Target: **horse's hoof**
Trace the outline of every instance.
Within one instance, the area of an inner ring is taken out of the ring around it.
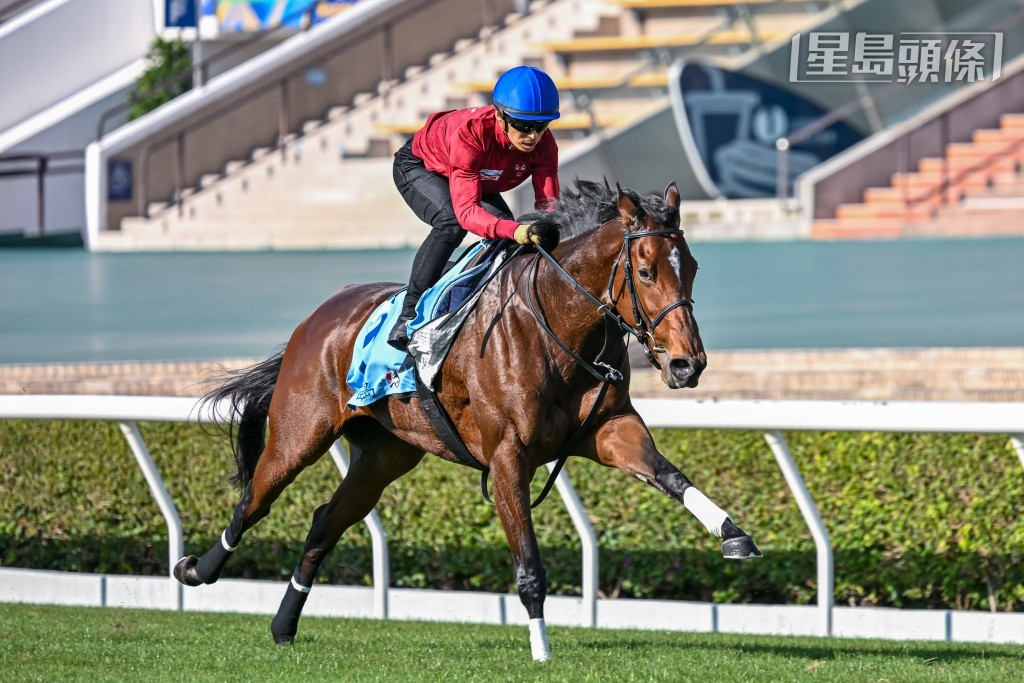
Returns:
[[[271,622],[271,634],[276,644],[281,645],[289,645],[293,644],[297,631],[295,627],[290,628],[286,625],[277,624],[277,618]]]
[[[199,578],[196,571],[196,566],[199,559],[192,555],[181,558],[174,568],[173,573],[174,578],[180,583],[187,586],[198,586],[203,583]]]
[[[727,559],[750,559],[762,557],[762,553],[757,547],[752,538],[745,534],[737,537],[727,539],[722,542],[722,547],[723,557]]]

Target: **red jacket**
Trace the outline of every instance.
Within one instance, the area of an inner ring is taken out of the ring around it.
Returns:
[[[536,200],[535,207],[539,210],[550,208],[559,196],[557,146],[550,131],[545,131],[535,149],[528,154],[514,148],[495,116],[494,107],[484,106],[469,109],[440,112],[430,116],[421,130],[413,138],[412,153],[423,161],[427,169],[448,178],[455,215],[464,229],[485,238],[511,238],[518,225],[517,221],[498,219],[480,205],[482,194],[512,190],[532,175]]]

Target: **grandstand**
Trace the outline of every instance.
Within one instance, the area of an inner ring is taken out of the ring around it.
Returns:
[[[539,65],[557,78],[564,114],[551,129],[559,143],[563,177],[611,177],[644,192],[677,180],[686,200],[683,222],[696,239],[832,238],[837,239],[970,234],[1016,234],[1022,134],[1015,86],[1024,8],[1017,2],[933,0],[914,7],[878,0],[366,0],[334,6],[316,22],[277,13],[254,36],[234,35],[201,22],[203,39],[193,51],[202,58],[193,91],[126,125],[124,100],[145,67],[144,55],[156,35],[197,35],[166,26],[162,2],[138,3],[133,14],[84,0],[13,1],[0,4],[0,54],[23,55],[30,38],[78,28],[58,53],[17,62],[77,65],[60,79],[7,64],[9,82],[40,83],[27,98],[9,98],[0,109],[0,201],[12,208],[0,221],[0,236],[82,231],[92,250],[352,248],[414,246],[424,234],[392,187],[390,157],[433,111],[485,104],[496,75],[518,63]],[[823,115],[793,119],[812,128],[826,117],[849,126],[863,141],[850,149],[810,163],[800,153],[800,126],[776,132],[757,153],[757,173],[779,174],[768,190],[732,197],[707,179],[708,171],[678,122],[681,94],[673,93],[678,64],[711,64],[727,73],[743,73],[814,104]],[[878,83],[820,82],[792,77],[794,42],[813,33],[880,30],[892,33],[939,30],[1000,33],[1003,78],[883,87]],[[532,206],[529,184],[510,194],[514,208]],[[920,128],[930,120],[941,130],[924,141]],[[242,27],[251,19],[233,9],[230,17]],[[882,141],[903,140],[898,156]],[[793,145],[777,155],[776,141]]]

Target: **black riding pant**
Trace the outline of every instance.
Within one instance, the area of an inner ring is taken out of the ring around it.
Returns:
[[[421,245],[414,259],[403,310],[403,317],[412,318],[415,312],[415,306],[424,291],[436,283],[442,274],[446,264],[466,235],[455,214],[448,180],[444,177],[426,169],[422,160],[413,155],[411,140],[395,154],[393,170],[394,181],[402,197],[417,216],[432,227]],[[512,212],[500,194],[491,193],[482,195],[481,206],[497,217],[513,220]]]

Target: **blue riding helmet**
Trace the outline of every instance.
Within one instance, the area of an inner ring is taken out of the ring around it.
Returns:
[[[543,70],[530,66],[518,66],[507,71],[497,80],[492,93],[492,103],[498,109],[514,119],[534,121],[549,121],[559,118],[559,93],[552,79]]]

